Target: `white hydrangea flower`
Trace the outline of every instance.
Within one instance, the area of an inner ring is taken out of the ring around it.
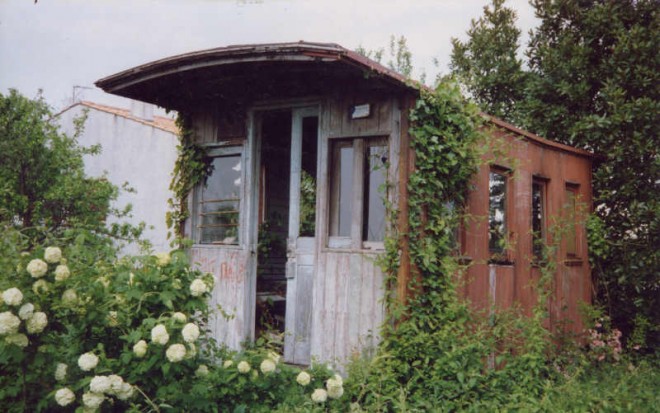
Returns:
[[[20,333],[14,333],[16,334],[11,334],[6,336],[5,340],[8,344],[12,344],[22,348],[26,347],[29,343],[28,337],[24,334]]]
[[[49,291],[50,289],[50,285],[46,280],[42,279],[41,279],[39,280],[38,280],[33,284],[32,289],[35,294],[40,295]]]
[[[172,317],[175,321],[180,323],[184,323],[187,321],[187,317],[184,313],[180,312],[177,312],[173,313]]]
[[[13,287],[6,290],[2,293],[2,297],[5,304],[9,306],[16,306],[20,305],[23,299],[23,293],[17,288]]]
[[[208,376],[209,372],[209,370],[207,366],[203,364],[196,369],[195,373],[196,377],[200,377],[200,378]]]
[[[261,372],[265,374],[271,373],[275,371],[276,367],[276,365],[274,361],[268,358],[266,358],[261,362],[260,367]]]
[[[187,343],[188,349],[186,354],[186,358],[194,358],[197,354],[197,349],[194,343]]]
[[[43,276],[47,273],[48,267],[47,263],[40,259],[32,259],[28,264],[26,268],[28,272],[34,278],[39,278]]]
[[[338,374],[334,374],[332,378],[328,379],[329,382],[331,380],[339,385],[343,385],[343,381],[342,377]]]
[[[105,399],[104,395],[96,393],[90,392],[85,392],[82,397],[84,406],[93,409],[97,409],[102,404]]]
[[[169,341],[169,335],[165,326],[161,324],[157,324],[151,331],[151,341],[157,344],[164,345]]]
[[[310,383],[311,379],[311,375],[305,371],[302,371],[297,375],[296,380],[299,384],[303,386],[307,386]]]
[[[139,358],[142,358],[146,354],[148,346],[145,340],[139,340],[133,347],[133,351],[135,355]]]
[[[99,358],[92,352],[88,352],[81,355],[78,360],[78,366],[84,371],[89,371],[95,368],[99,362]]]
[[[245,361],[242,361],[238,363],[237,368],[240,373],[248,373],[251,369],[251,367],[249,363]]]
[[[70,389],[65,387],[57,390],[55,394],[55,399],[58,405],[62,406],[66,406],[72,403],[75,399],[75,394]]]
[[[223,368],[228,368],[232,366],[233,365],[233,361],[231,360],[225,360],[223,364]]]
[[[268,352],[267,357],[276,363],[276,364],[280,362],[279,361],[281,357],[281,355],[272,350]]]
[[[171,257],[169,253],[165,252],[160,252],[155,254],[155,256],[157,260],[157,264],[160,268],[161,267],[168,265],[171,261]]]
[[[62,253],[60,248],[56,247],[47,247],[45,250],[44,255],[44,259],[49,263],[56,263],[60,261],[62,257]]]
[[[119,326],[118,325],[118,315],[117,311],[109,311],[107,317],[108,326],[113,327]]]
[[[196,324],[192,323],[187,323],[182,330],[182,335],[185,342],[191,343],[195,342],[199,337],[200,333],[199,327]]]
[[[26,322],[26,329],[29,334],[36,334],[41,333],[48,324],[48,320],[47,315],[43,312],[35,312]]]
[[[63,292],[61,299],[62,301],[65,305],[72,305],[76,304],[78,299],[76,291],[73,289],[68,289]]]
[[[93,393],[97,393],[101,394],[109,392],[111,388],[111,383],[110,379],[106,376],[94,376],[90,382],[90,391]]]
[[[322,389],[318,388],[320,389],[315,389],[311,396],[312,401],[313,401],[317,403],[324,403],[327,399],[328,394],[327,394],[326,390]]]
[[[116,393],[117,398],[120,400],[124,401],[129,399],[133,397],[135,391],[133,386],[128,383],[124,382],[121,386],[121,389],[117,392]]]
[[[96,282],[98,282],[104,286],[106,288],[108,288],[110,284],[110,282],[108,278],[106,277],[100,277],[96,279]]]
[[[57,282],[63,281],[69,278],[70,274],[70,271],[67,265],[58,265],[55,270],[55,281],[59,281]]]
[[[0,335],[4,335],[17,333],[18,329],[20,325],[20,319],[12,313],[8,311],[0,313]]]
[[[197,297],[202,295],[208,292],[208,287],[204,281],[200,279],[197,279],[193,280],[190,286],[191,295]]]
[[[56,366],[55,372],[54,376],[56,381],[61,382],[65,380],[67,375],[68,365],[64,363],[58,363]]]
[[[29,319],[33,314],[34,312],[34,305],[31,303],[26,303],[20,307],[18,314],[20,319],[25,320]]]
[[[186,353],[186,347],[182,344],[174,344],[169,346],[166,352],[166,357],[170,362],[175,363],[182,361],[185,357]]]
[[[344,394],[343,383],[337,380],[336,381],[334,377],[327,380],[326,384],[328,397],[336,399],[340,398]]]
[[[110,382],[110,389],[108,393],[116,395],[117,394],[122,390],[124,382],[122,377],[114,374],[107,377]]]

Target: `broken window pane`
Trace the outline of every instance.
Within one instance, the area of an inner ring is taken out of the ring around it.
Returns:
[[[576,214],[577,192],[577,187],[566,185],[566,203],[565,207],[566,219],[566,225],[567,225],[565,233],[566,245],[566,253],[568,257],[577,257],[576,227]]]
[[[338,144],[335,148],[333,159],[332,201],[331,228],[330,235],[348,237],[351,235],[352,210],[353,186],[353,147],[349,141],[348,144]]]
[[[212,162],[213,170],[201,190],[199,227],[200,231],[200,242],[204,244],[212,243],[231,244],[239,244],[239,223],[240,197],[242,184],[241,179],[241,160],[240,155],[216,157]]]
[[[541,260],[543,256],[543,251],[545,232],[545,198],[545,182],[534,180],[532,186],[532,247],[533,257],[537,260]]]
[[[315,237],[316,204],[316,189],[317,149],[318,127],[318,118],[317,116],[303,118],[302,145],[301,170],[300,207],[300,236],[307,237]]]
[[[501,255],[505,253],[506,239],[506,194],[507,190],[506,186],[506,176],[503,172],[495,171],[491,171],[489,176],[489,250],[491,254]]]
[[[366,152],[364,194],[364,199],[363,240],[368,241],[383,241],[385,236],[385,228],[386,210],[384,201],[385,195],[385,185],[387,177],[387,170],[388,150],[387,146],[381,145],[368,146]]]

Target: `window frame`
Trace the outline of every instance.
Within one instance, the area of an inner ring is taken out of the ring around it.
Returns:
[[[535,266],[543,261],[543,250],[539,251],[537,249],[537,242],[547,243],[548,239],[548,230],[547,226],[548,220],[548,191],[549,179],[545,177],[534,175],[532,179],[530,213],[531,222],[530,223],[530,246],[532,261]],[[534,186],[536,185],[540,186],[540,192],[541,196],[540,205],[541,212],[540,227],[540,236],[537,235],[534,229]]]
[[[329,140],[328,179],[327,247],[331,249],[372,250],[384,250],[384,241],[368,241],[364,239],[365,209],[368,205],[368,201],[365,197],[368,174],[366,170],[367,166],[368,148],[376,146],[385,146],[388,160],[385,169],[385,182],[389,184],[390,176],[389,164],[392,158],[392,150],[389,136],[385,135],[376,136],[361,136],[334,138]],[[340,173],[336,159],[339,152],[336,148],[349,147],[353,148],[352,183],[352,191],[354,195],[351,202],[351,213],[350,236],[335,235],[338,231],[338,218],[337,197],[341,189],[335,186]],[[388,231],[387,215],[385,220],[384,239]],[[384,200],[389,200],[389,189],[383,196]]]
[[[202,204],[203,190],[207,181],[213,177],[213,171],[206,177],[204,181],[195,186],[192,199],[193,207],[191,215],[192,223],[193,238],[195,246],[231,248],[242,248],[245,242],[245,222],[244,224],[246,195],[245,190],[246,182],[245,149],[244,145],[219,146],[213,145],[214,146],[206,145],[206,155],[212,163],[214,158],[238,156],[240,160],[241,169],[240,173],[241,185],[239,189],[238,212],[237,243],[210,242],[202,243]]]
[[[563,241],[566,259],[570,261],[581,261],[578,220],[579,216],[579,208],[578,208],[580,193],[580,184],[571,182],[566,182],[564,188],[564,211],[566,222],[570,225],[564,232],[565,236]],[[572,242],[568,241],[572,232]],[[569,248],[569,243],[573,243],[573,248]],[[569,193],[573,195],[569,198]]]
[[[487,186],[488,190],[488,210],[486,218],[487,242],[487,248],[489,259],[489,264],[509,265],[513,265],[512,252],[510,248],[510,236],[509,229],[511,225],[510,221],[512,216],[511,212],[511,199],[513,199],[513,186],[511,183],[512,170],[503,166],[497,165],[492,165],[488,171],[488,182]],[[504,177],[504,200],[503,211],[504,215],[503,224],[504,224],[503,233],[504,244],[501,251],[495,251],[491,249],[490,211],[490,201],[491,197],[490,182],[490,178],[491,174],[497,174]]]

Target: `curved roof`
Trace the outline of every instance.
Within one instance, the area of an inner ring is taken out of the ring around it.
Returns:
[[[258,99],[321,95],[329,93],[343,93],[361,90],[407,90],[417,94],[424,86],[368,58],[334,43],[316,43],[300,41],[291,43],[236,45],[186,53],[150,62],[98,80],[95,84],[106,92],[159,105],[167,109],[181,110],[192,109],[204,101],[225,102],[234,105]],[[592,157],[592,153],[543,138],[487,114],[482,114],[486,121],[539,145],[585,157]]]
[[[332,43],[311,43],[302,41],[295,43],[283,43],[228,46],[183,54],[154,61],[98,80],[96,85],[107,92],[160,105],[169,109],[181,109],[194,102],[207,99],[246,100],[253,96],[295,96],[299,94],[321,93],[336,85],[336,80],[348,81],[352,85],[371,89],[388,88],[415,89],[404,76],[357,53]]]

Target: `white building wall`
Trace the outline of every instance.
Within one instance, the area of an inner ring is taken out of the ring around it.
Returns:
[[[105,174],[112,183],[120,187],[126,182],[138,192],[134,193],[121,192],[115,204],[120,209],[132,203],[132,218],[121,220],[136,224],[144,221],[147,225],[142,237],[151,242],[155,252],[169,250],[165,217],[168,207],[167,201],[172,195],[168,188],[177,154],[178,139],[175,134],[125,117],[78,104],[59,114],[59,121],[63,131],[71,136],[74,131],[74,119],[82,115],[84,108],[89,111],[84,131],[78,139],[79,145],[87,147],[100,144],[102,149],[99,155],[85,155],[85,171],[88,176],[98,177]],[[138,245],[128,245],[121,250],[125,254],[136,254],[140,252]]]

